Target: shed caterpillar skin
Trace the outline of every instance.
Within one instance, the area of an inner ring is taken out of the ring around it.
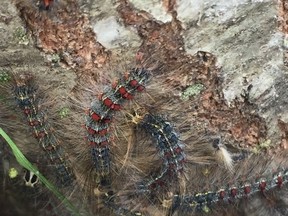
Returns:
[[[57,177],[61,185],[66,186],[71,185],[75,178],[72,170],[69,165],[65,160],[63,154],[63,150],[59,144],[56,138],[52,132],[53,130],[49,124],[45,121],[44,114],[38,109],[37,104],[37,99],[35,98],[36,88],[33,84],[33,80],[31,76],[27,81],[25,77],[20,82],[16,80],[16,85],[14,90],[15,98],[19,107],[23,112],[34,135],[34,136],[48,156],[51,162],[55,168],[57,173]]]
[[[92,157],[96,171],[100,176],[104,176],[110,174],[110,159],[109,150],[110,134],[108,134],[109,126],[114,114],[114,111],[119,111],[126,100],[131,100],[136,91],[140,92],[143,91],[145,87],[144,87],[148,79],[148,71],[143,68],[133,68],[127,76],[118,80],[117,84],[111,88],[109,88],[101,95],[99,100],[93,101],[91,107],[87,113],[86,117],[85,126],[87,130],[87,138],[89,142],[91,147]]]

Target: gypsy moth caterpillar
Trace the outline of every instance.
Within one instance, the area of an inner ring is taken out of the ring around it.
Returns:
[[[110,173],[110,165],[109,146],[108,148],[109,140],[109,136],[108,131],[109,123],[113,115],[113,111],[117,111],[120,110],[122,105],[125,100],[131,100],[136,91],[143,91],[148,78],[148,71],[143,68],[133,68],[126,77],[119,79],[115,86],[106,90],[100,97],[100,99],[92,102],[92,105],[86,117],[85,126],[88,133],[87,138],[92,148],[92,157],[96,171],[99,175],[104,176]]]
[[[251,158],[244,161],[239,162],[234,173],[228,172],[222,172],[219,169],[211,172],[209,178],[203,178],[201,183],[198,187],[198,193],[196,188],[192,186],[197,184],[196,182],[190,184],[188,191],[192,190],[189,195],[177,195],[173,198],[172,211],[173,213],[176,209],[177,214],[186,215],[201,215],[204,211],[207,215],[210,212],[217,215],[221,215],[222,209],[225,208],[233,215],[247,215],[250,210],[252,210],[250,201],[257,199],[263,203],[267,200],[269,202],[271,194],[286,190],[284,186],[287,182],[287,161],[283,159],[284,154],[279,155],[280,160],[276,160],[272,157],[269,157],[270,161],[261,164],[261,156],[251,156]],[[270,215],[266,212],[272,211],[277,212],[277,209],[269,208],[269,206],[263,215]],[[210,186],[203,187],[205,183],[210,181]],[[195,175],[198,173],[194,169]],[[197,181],[196,177],[193,181]],[[201,189],[201,184],[203,188]]]
[[[112,74],[99,73],[101,82],[95,82],[87,78],[87,83],[80,84],[74,88],[64,106],[69,108],[70,113],[68,117],[61,120],[63,126],[63,136],[73,151],[68,155],[73,162],[78,178],[78,182],[81,186],[86,199],[91,206],[91,212],[99,214],[113,211],[106,207],[103,196],[107,191],[115,188],[117,192],[120,182],[127,177],[119,176],[119,172],[123,158],[123,154],[119,152],[126,148],[124,143],[119,144],[116,129],[118,122],[119,109],[125,108],[125,104],[136,96],[140,92],[144,90],[146,83],[149,78],[149,70],[142,68],[135,68],[129,69],[123,68],[116,76],[114,70]],[[106,78],[110,76],[117,80],[113,83],[112,79]],[[82,112],[86,109],[86,113]]]
[[[159,116],[155,116],[148,113],[139,124],[145,131],[151,135],[156,142],[155,146],[158,152],[158,154],[161,158],[163,164],[160,173],[155,177],[153,181],[147,182],[141,190],[145,188],[150,189],[150,190],[154,188],[158,185],[165,184],[164,182],[167,180],[172,180],[175,176],[178,177],[179,173],[184,172],[185,155],[183,151],[183,145],[180,141],[179,136],[174,130],[169,122],[165,121],[164,119]]]
[[[29,75],[25,74],[19,75],[15,74],[14,76],[16,83],[14,91],[15,98],[19,107],[24,113],[29,125],[33,132],[34,136],[48,156],[51,162],[55,168],[57,173],[58,173],[57,177],[61,185],[66,186],[71,184],[74,180],[74,175],[71,168],[69,166],[68,162],[66,162],[63,156],[63,150],[60,145],[53,133],[53,130],[49,124],[45,120],[43,113],[39,109],[38,111],[37,99],[35,98],[36,88],[33,84],[34,83],[33,78]]]

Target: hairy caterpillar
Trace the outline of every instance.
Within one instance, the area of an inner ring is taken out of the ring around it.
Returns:
[[[117,84],[111,88],[108,89],[100,96],[100,100],[92,102],[91,108],[89,110],[86,116],[85,126],[87,130],[87,138],[92,148],[92,157],[97,174],[98,173],[103,176],[110,173],[109,143],[109,139],[110,135],[108,133],[109,122],[111,121],[113,116],[113,112],[121,109],[122,105],[125,100],[131,100],[136,91],[140,92],[144,90],[144,86],[147,80],[149,75],[147,70],[143,68],[133,68],[127,76],[119,80]]]
[[[66,161],[62,147],[59,145],[59,141],[54,134],[55,127],[53,129],[47,120],[48,115],[42,106],[44,98],[40,96],[39,89],[36,85],[36,81],[31,73],[23,72],[13,73],[7,72],[6,77],[7,77],[6,82],[1,83],[1,97],[3,98],[1,102],[1,110],[3,107],[3,113],[1,113],[1,119],[3,116],[3,121],[1,121],[2,126],[11,132],[11,134],[16,136],[16,140],[24,149],[24,153],[27,149],[29,153],[35,152],[36,154],[38,148],[35,148],[35,141],[26,141],[27,132],[27,122],[33,135],[44,151],[45,155],[49,160],[48,167],[46,163],[45,169],[50,167],[55,170],[57,174],[53,175],[53,179],[55,178],[59,184],[65,186],[70,185],[74,180],[72,169],[69,166],[69,162]],[[16,122],[19,117],[21,118],[25,117],[25,125],[17,122],[17,130],[15,130],[16,126]],[[22,137],[26,135],[25,139],[17,139],[17,135]],[[14,100],[12,100],[11,93],[11,87],[13,91]],[[38,152],[37,158],[39,158],[42,152]],[[19,114],[19,108],[23,113],[24,115]],[[16,108],[15,103],[17,104],[18,108]],[[20,131],[24,134],[20,135]],[[44,165],[44,161],[42,157],[42,161]]]
[[[241,199],[245,197],[251,196],[258,192],[262,192],[268,191],[277,187],[280,188],[288,182],[288,173],[286,169],[277,173],[270,179],[262,178],[259,181],[250,183],[246,182],[240,186],[234,186],[230,188],[222,188],[215,192],[210,191],[203,193],[197,193],[193,196],[183,196],[181,197],[175,196],[173,200],[174,205],[173,208],[176,208],[177,203],[186,211],[205,211],[206,208],[210,208],[218,202],[227,203],[233,202],[233,200],[237,199]]]
[[[71,168],[69,166],[68,162],[65,161],[63,154],[63,150],[59,144],[57,138],[52,134],[53,130],[49,124],[45,120],[44,113],[39,110],[37,104],[36,93],[36,89],[33,85],[33,78],[28,75],[20,75],[20,78],[16,77],[16,85],[14,91],[15,98],[19,107],[24,113],[29,125],[33,132],[34,136],[48,156],[51,162],[55,168],[57,173],[58,173],[57,177],[60,184],[64,186],[70,185],[74,180],[74,175]]]
[[[205,176],[195,169],[193,170],[194,174],[194,182],[190,182],[188,186],[188,194],[176,195],[172,198],[173,202],[172,207],[171,207],[173,215],[195,215],[212,212],[213,214],[222,215],[221,212],[222,208],[226,208],[231,215],[250,215],[252,210],[249,206],[253,203],[252,200],[257,200],[263,202],[269,202],[272,193],[286,192],[285,185],[288,182],[287,161],[282,157],[286,155],[284,154],[279,155],[279,159],[275,157],[269,157],[269,161],[265,163],[261,163],[261,156],[251,156],[251,158],[244,161],[239,162],[233,173],[226,172],[222,170],[216,170],[210,169],[210,173]],[[269,208],[269,205],[266,210],[263,210],[263,215],[270,215],[266,212],[273,211],[277,212],[278,208]],[[275,203],[275,205],[282,205],[279,203]]]
[[[153,178],[155,179],[144,184],[140,190],[145,190],[152,189],[164,183],[168,178],[171,182],[173,178],[178,177],[179,173],[184,172],[185,155],[183,149],[183,145],[180,141],[178,136],[172,127],[171,124],[159,116],[154,116],[150,114],[146,114],[144,118],[140,125],[146,131],[150,134],[156,142],[156,147],[159,155],[162,159],[163,163],[160,174]]]
[[[175,177],[184,172],[184,166],[186,162],[186,156],[184,153],[184,143],[181,141],[179,136],[168,121],[166,121],[161,117],[150,114],[146,114],[142,121],[139,124],[147,133],[151,135],[156,142],[156,147],[159,155],[163,161],[163,165],[161,169],[160,174],[151,181],[147,182],[143,189],[149,187],[154,187],[158,184],[162,185],[165,181],[165,177],[171,181]],[[227,151],[226,147],[221,142],[221,138],[217,138],[213,140],[212,145],[216,152],[216,158],[219,157],[219,160],[224,162],[225,167],[231,172],[233,171],[233,162],[235,162],[243,159],[244,155],[243,154],[233,155]]]

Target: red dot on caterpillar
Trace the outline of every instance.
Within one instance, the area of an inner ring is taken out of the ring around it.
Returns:
[[[90,112],[89,113],[91,117],[94,121],[98,121],[102,118],[101,117],[90,109]]]
[[[109,142],[107,141],[103,141],[105,142],[101,142],[100,145],[99,143],[100,147],[104,147],[109,145]]]
[[[237,187],[232,187],[230,190],[231,197],[235,198],[236,197],[238,192]]]
[[[93,135],[97,132],[96,131],[89,127],[87,127],[87,130],[89,134]]]
[[[109,98],[105,98],[103,101],[104,105],[110,108],[113,104],[113,101]]]
[[[44,138],[48,133],[47,132],[45,129],[42,131],[38,131],[35,127],[34,130],[34,134],[35,138],[40,139]]]
[[[172,156],[171,152],[165,152],[164,155],[164,157],[168,159],[169,158]]]
[[[25,108],[23,111],[24,114],[29,115],[31,112],[32,111],[28,108]]]
[[[122,98],[129,100],[133,99],[133,96],[131,94],[127,93],[121,96],[124,97]]]
[[[98,130],[98,134],[102,136],[107,134],[108,130],[109,129],[104,129],[99,131]]]
[[[264,192],[266,188],[267,184],[266,180],[265,179],[261,179],[259,183],[259,188],[261,192]]]
[[[140,92],[143,91],[144,91],[145,87],[141,85],[140,85],[135,89]]]
[[[246,196],[250,194],[251,192],[251,184],[248,184],[248,183],[244,185],[243,189],[244,193]]]
[[[49,10],[50,9],[52,4],[54,1],[55,0],[41,0],[42,2],[40,4],[40,8],[45,10]]]
[[[99,143],[92,141],[90,141],[90,146],[93,147],[104,147],[108,146],[109,142],[107,140]]]
[[[179,145],[178,147],[174,149],[174,152],[177,154],[179,154],[183,151],[181,147],[180,149]]]
[[[50,145],[48,146],[46,146],[45,149],[47,151],[52,151],[54,148],[54,146]]]
[[[107,134],[108,130],[107,129],[103,129],[98,131],[95,130],[90,127],[83,126],[87,129],[87,130],[90,135],[93,135],[98,134],[102,136],[106,134]]]
[[[134,97],[130,94],[129,94],[124,86],[121,86],[118,90],[118,91],[124,99],[126,99],[130,100]]]
[[[225,197],[226,193],[224,189],[221,189],[218,191],[219,195],[219,199],[222,199],[222,201]]]
[[[283,184],[283,177],[281,173],[279,173],[276,177],[276,181],[275,181],[277,185],[277,187],[281,188]]]
[[[121,105],[119,104],[112,104],[112,106],[110,107],[112,110],[119,111],[121,109]]]
[[[97,122],[98,121],[102,120],[103,123],[109,123],[113,120],[109,118],[105,118],[101,119],[101,116],[96,113],[91,109],[87,109],[89,110],[85,111],[86,114],[90,116],[93,120]]]
[[[103,100],[104,105],[113,110],[118,111],[121,109],[121,105],[119,104],[112,103],[114,102],[109,98],[108,97]]]
[[[103,121],[103,123],[108,123],[112,122],[112,119],[106,118],[104,118]]]
[[[131,80],[129,83],[130,86],[133,87],[137,87],[138,85],[138,81],[136,80]]]
[[[28,123],[30,126],[36,126],[40,124],[41,124],[41,122],[37,120],[32,120],[34,119],[29,118]]]
[[[23,113],[27,116],[33,114],[31,113],[36,113],[36,108],[33,106],[30,107],[26,107],[23,109]],[[30,108],[32,107],[32,109]]]

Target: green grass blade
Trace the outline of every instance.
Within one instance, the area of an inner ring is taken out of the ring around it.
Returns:
[[[39,179],[49,190],[53,192],[56,197],[70,210],[72,211],[73,215],[80,215],[75,207],[59,190],[51,183],[38,171],[36,167],[31,164],[22,153],[17,146],[11,139],[4,131],[1,127],[0,130],[0,135],[4,138],[11,148],[14,155],[19,164],[31,172],[33,172]]]

